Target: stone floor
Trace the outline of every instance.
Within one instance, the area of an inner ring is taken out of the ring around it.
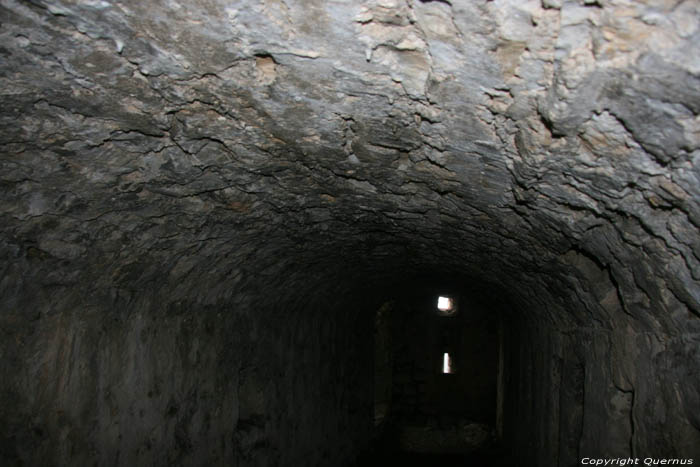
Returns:
[[[385,429],[383,435],[376,440],[370,450],[359,457],[356,463],[351,467],[386,466],[418,467],[427,466],[458,466],[503,467],[513,465],[504,456],[504,450],[496,442],[489,442],[470,452],[441,452],[436,449],[433,453],[426,450],[419,452],[406,450],[400,434],[405,430],[394,427],[394,429]]]
[[[444,467],[457,466],[466,467],[470,466],[489,467],[502,467],[510,465],[502,456],[497,449],[490,449],[482,452],[470,454],[430,453],[418,453],[378,448],[367,453],[359,458],[358,461],[351,467],[385,466],[399,466],[406,467],[439,466]]]

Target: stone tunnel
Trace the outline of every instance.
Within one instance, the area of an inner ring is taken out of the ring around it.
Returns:
[[[384,455],[416,460],[425,454],[482,456],[471,465],[573,466],[605,460],[617,463],[700,464],[700,4],[693,0],[0,0],[0,464],[10,466],[367,466]]]

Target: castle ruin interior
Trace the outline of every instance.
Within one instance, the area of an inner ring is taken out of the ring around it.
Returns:
[[[0,0],[0,466],[280,466],[453,465],[574,466],[594,459],[700,460],[700,2],[687,0]]]

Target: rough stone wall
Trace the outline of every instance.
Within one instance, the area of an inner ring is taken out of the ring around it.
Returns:
[[[653,333],[634,330],[631,318],[618,318],[612,330],[591,326],[555,327],[545,320],[522,314],[520,306],[510,306],[511,313],[506,313],[506,356],[505,439],[513,458],[534,465],[577,466],[582,457],[614,457],[699,458],[700,437],[697,420],[698,348],[695,333],[681,333],[675,336],[659,337]]]
[[[36,456],[61,451],[61,430],[74,414],[61,408],[72,396],[65,391],[39,393],[40,380],[86,394],[71,411],[102,415],[105,440],[97,451],[109,453],[128,445],[112,435],[93,382],[106,381],[117,386],[135,372],[109,369],[131,363],[154,379],[176,368],[194,368],[189,352],[167,359],[164,369],[137,349],[198,348],[203,338],[184,334],[180,321],[206,333],[207,316],[222,316],[201,354],[201,378],[212,392],[228,357],[255,331],[270,343],[290,342],[291,348],[305,348],[291,336],[320,336],[316,342],[330,342],[323,327],[295,331],[251,301],[264,297],[270,310],[306,310],[303,302],[336,278],[341,296],[356,297],[408,270],[457,274],[511,297],[522,320],[521,378],[537,408],[553,407],[542,378],[561,379],[564,399],[578,400],[577,378],[584,377],[581,435],[573,427],[547,442],[544,434],[577,421],[534,418],[517,444],[549,466],[558,452],[622,450],[599,436],[607,426],[638,455],[691,455],[700,443],[698,352],[700,325],[698,172],[700,88],[699,7],[695,0],[493,0],[241,1],[229,0],[153,1],[1,0],[0,5],[0,191],[0,292],[2,299],[3,414],[14,422],[4,425],[3,455],[15,455],[16,440],[35,437]],[[159,424],[164,451],[177,458],[177,417],[196,417],[204,393],[183,375],[179,394],[194,398],[167,419],[169,393],[157,401],[133,403],[134,413],[119,419],[128,424],[141,408]],[[284,424],[275,443],[286,454],[298,427]],[[184,310],[162,325],[163,339],[147,336],[178,301]],[[234,429],[234,423],[220,419],[197,439]],[[311,425],[314,408],[304,405],[288,417]],[[227,392],[206,409],[235,407],[234,397]],[[299,389],[315,383],[288,376],[280,382]],[[228,445],[220,445],[210,458],[232,456]],[[299,449],[313,451],[321,441],[308,438]],[[317,353],[303,350],[300,367]],[[41,368],[52,369],[44,380],[35,375]]]
[[[365,447],[370,437],[371,375],[366,363],[372,342],[366,338],[369,327],[330,293],[321,291],[313,297],[298,297],[273,304],[258,295],[252,304],[233,299],[217,306],[185,301],[170,302],[173,290],[134,295],[115,288],[113,296],[90,295],[77,287],[71,290],[54,290],[50,295],[51,303],[33,308],[3,304],[2,372],[8,376],[2,384],[0,414],[2,419],[0,461],[4,465],[262,465],[341,465]],[[328,313],[328,306],[340,314]]]

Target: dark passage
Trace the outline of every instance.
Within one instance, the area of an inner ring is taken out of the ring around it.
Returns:
[[[380,465],[578,466],[583,458],[700,460],[700,35],[700,3],[695,0],[160,0],[0,0],[0,467],[125,466],[334,467]]]
[[[375,426],[379,436],[393,437],[404,449],[470,452],[495,439],[497,406],[498,382],[500,314],[497,303],[489,308],[461,290],[457,292],[454,287],[430,288],[424,286],[404,291],[397,299],[383,304],[378,310],[375,325]]]
[[[375,409],[375,429],[370,449],[360,456],[357,465],[441,465],[506,465],[512,461],[504,448],[503,430],[504,364],[504,325],[510,321],[504,298],[451,278],[438,279],[440,274],[413,279],[414,287],[393,291],[396,298],[381,305],[375,316]]]

